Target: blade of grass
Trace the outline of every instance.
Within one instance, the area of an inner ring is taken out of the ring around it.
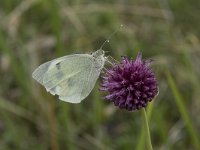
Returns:
[[[92,96],[93,100],[93,106],[94,112],[93,116],[94,126],[93,124],[94,128],[94,131],[97,131],[96,127],[98,127],[102,119],[102,113],[103,115],[102,110],[103,110],[102,105],[102,99],[101,101],[99,91],[97,86],[96,85],[93,91],[93,96],[92,94],[93,98]]]
[[[16,58],[13,52],[8,45],[1,30],[0,31],[0,49],[5,53],[12,59],[10,59],[11,61],[11,67],[14,74],[18,83],[22,88],[25,92],[26,93],[30,93],[29,87],[26,81],[27,81],[27,78],[24,70],[21,66],[16,59]]]
[[[63,49],[61,38],[61,32],[62,34],[61,28],[62,30],[61,25],[61,19],[59,13],[59,6],[56,0],[51,0],[49,1],[51,12],[50,10],[51,14],[51,20],[52,28],[54,35],[56,39],[56,52],[58,56],[62,55]]]
[[[32,114],[30,112],[23,108],[13,103],[12,103],[5,99],[1,97],[0,98],[0,108],[5,110],[14,114],[30,121],[31,122],[35,123],[33,118],[34,118]]]
[[[178,89],[174,80],[169,71],[166,72],[166,78],[167,76],[168,83],[174,96],[176,104],[180,112],[182,118],[185,124],[192,141],[194,146],[196,149],[200,149],[200,142],[197,134],[196,133],[195,129],[192,124],[192,121],[191,121],[185,106],[184,107],[183,99]]]
[[[60,136],[60,142],[64,143],[63,144],[62,146],[66,147],[65,148],[70,150],[77,149],[77,144],[78,146],[76,139],[78,128],[79,127],[75,127],[73,123],[73,119],[71,118],[70,111],[70,105],[72,104],[64,102],[59,102],[58,107],[58,109],[60,109],[59,113],[57,115],[59,127],[59,131],[58,132]]]
[[[58,135],[56,131],[57,131],[57,120],[55,114],[54,107],[54,103],[52,99],[51,98],[47,98],[48,100],[48,107],[47,111],[48,109],[47,114],[48,118],[50,127],[50,136],[51,136],[50,138],[51,142],[51,146],[52,150],[59,150],[59,146],[58,139],[57,135]]]

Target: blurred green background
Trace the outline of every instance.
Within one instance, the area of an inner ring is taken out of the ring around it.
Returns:
[[[141,111],[129,112],[114,107],[111,103],[105,102],[102,98],[105,94],[98,91],[99,85],[98,83],[87,99],[80,104],[76,105],[63,102],[52,96],[40,85],[32,79],[31,74],[38,65],[48,60],[69,54],[82,53],[89,53],[98,49],[108,36],[122,24],[125,26],[105,45],[104,50],[108,51],[107,55],[113,56],[117,61],[122,56],[126,55],[130,58],[135,58],[138,51],[143,51],[143,58],[151,58],[155,60],[152,66],[156,73],[159,83],[160,93],[147,109],[153,147],[158,150],[200,150],[200,82],[200,40],[200,0],[190,2],[186,0],[137,0],[133,1],[113,0],[11,0],[0,0],[0,7],[0,150],[105,150],[145,150],[145,136]]]

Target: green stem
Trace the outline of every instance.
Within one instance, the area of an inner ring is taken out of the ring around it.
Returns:
[[[149,128],[147,117],[146,113],[145,108],[142,108],[143,116],[144,120],[144,124],[146,135],[147,149],[149,150],[153,150],[151,142],[151,140]]]

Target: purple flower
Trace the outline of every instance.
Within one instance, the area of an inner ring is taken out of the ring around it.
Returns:
[[[123,57],[122,62],[118,64],[114,64],[114,66],[108,70],[106,72],[104,76],[103,75],[103,80],[101,84],[100,90],[108,92],[108,95],[104,97],[110,101],[114,103],[114,105],[126,110],[130,111],[138,109],[141,109],[142,107],[146,107],[148,102],[149,102],[157,95],[158,91],[158,85],[155,74],[154,73],[149,67],[151,62],[147,60],[145,61],[142,60],[142,53],[138,53],[136,60],[130,60],[126,57]]]

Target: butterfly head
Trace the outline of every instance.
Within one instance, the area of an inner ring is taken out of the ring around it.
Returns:
[[[92,52],[92,56],[93,56],[95,61],[95,65],[98,70],[101,70],[103,67],[105,63],[105,55],[104,57],[105,52],[101,49],[98,50],[93,53]]]
[[[96,58],[99,57],[104,57],[105,52],[103,51],[105,50],[100,49],[92,53],[92,56]]]

